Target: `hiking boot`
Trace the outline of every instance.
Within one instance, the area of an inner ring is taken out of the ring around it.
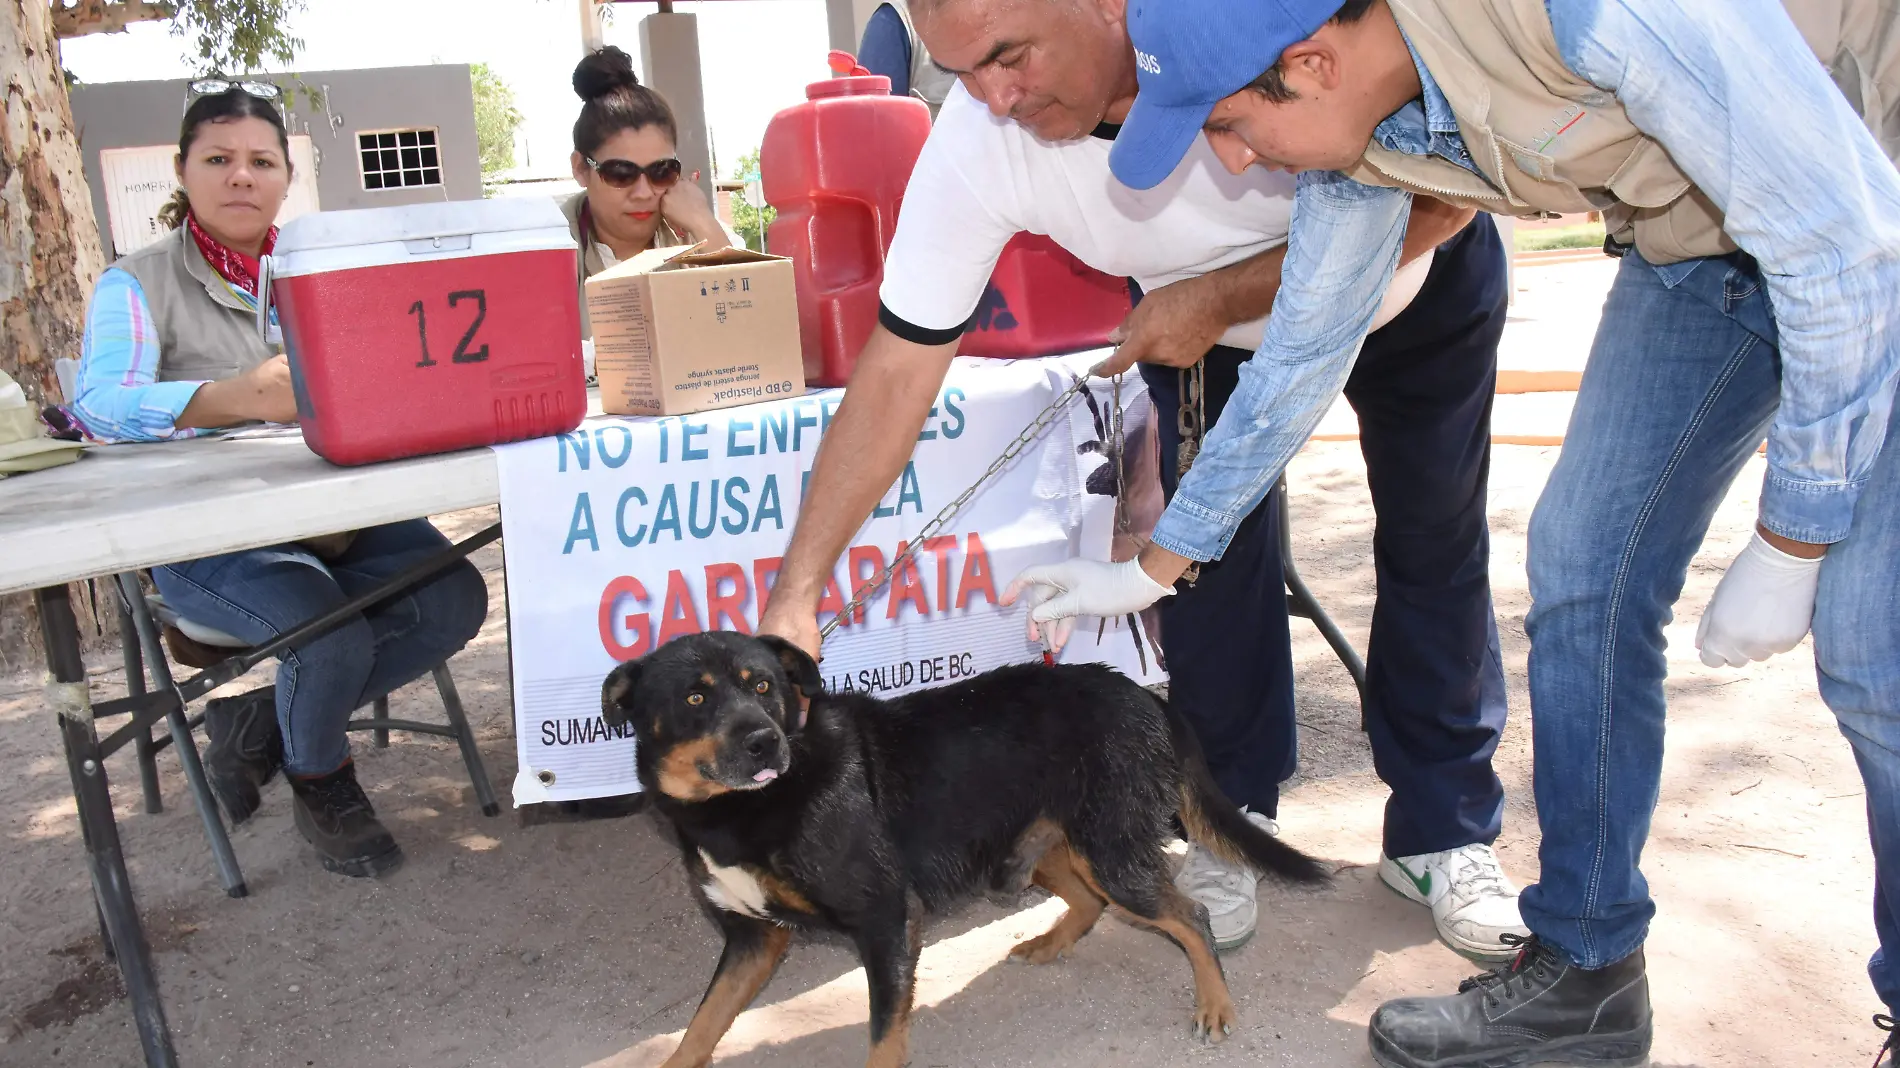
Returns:
[[[1398,999],[1377,1009],[1368,1027],[1371,1056],[1385,1068],[1516,1068],[1546,1064],[1585,1065],[1595,1068],[1636,1068],[1646,1063],[1653,1035],[1643,949],[1605,968],[1587,970],[1575,966],[1540,938],[1503,937],[1519,947],[1517,957],[1507,965],[1463,982],[1455,996]]]
[[[1217,952],[1230,952],[1246,944],[1256,932],[1258,915],[1257,886],[1260,876],[1248,866],[1228,861],[1197,843],[1190,842],[1187,858],[1175,878],[1176,888],[1206,909]],[[1279,831],[1276,821],[1263,815],[1248,813],[1246,818],[1276,838]]]
[[[1873,1068],[1893,1068],[1900,1063],[1900,1033],[1896,1033],[1896,1024],[1894,1018],[1883,1014],[1875,1014],[1872,1019],[1875,1027],[1886,1033],[1886,1038],[1877,1051]]]
[[[1505,875],[1490,845],[1474,844],[1462,848],[1421,855],[1395,858],[1381,855],[1379,877],[1386,887],[1431,910],[1439,937],[1453,950],[1471,959],[1486,962],[1505,962],[1516,955],[1515,943],[1506,944],[1504,937],[1509,934],[1521,941],[1531,936],[1518,909],[1519,888]]]
[[[357,780],[353,762],[325,775],[310,777],[287,775],[295,795],[295,823],[301,833],[316,849],[325,870],[357,878],[378,876],[394,871],[404,860],[399,844],[377,818],[369,800]]]
[[[261,804],[261,790],[279,771],[283,763],[283,742],[277,716],[274,685],[233,697],[213,699],[206,704],[205,721],[208,743],[202,761],[207,784],[233,826],[246,822]]]

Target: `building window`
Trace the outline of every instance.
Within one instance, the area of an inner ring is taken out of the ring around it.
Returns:
[[[436,128],[359,132],[359,157],[364,188],[370,190],[433,186],[440,186],[442,182]]]

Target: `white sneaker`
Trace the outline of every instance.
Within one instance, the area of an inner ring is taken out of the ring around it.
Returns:
[[[1451,948],[1469,958],[1488,961],[1508,960],[1516,954],[1518,948],[1503,941],[1504,934],[1527,938],[1531,935],[1521,918],[1518,906],[1519,889],[1504,872],[1490,846],[1476,843],[1459,849],[1395,859],[1381,855],[1380,878],[1388,887],[1408,899],[1431,908],[1439,936]]]
[[[1242,947],[1255,934],[1258,916],[1257,893],[1258,874],[1247,866],[1231,863],[1198,844],[1190,842],[1185,862],[1175,877],[1176,888],[1207,909],[1217,951],[1226,952]],[[1276,821],[1266,816],[1248,813],[1246,818],[1276,838],[1279,830]]]

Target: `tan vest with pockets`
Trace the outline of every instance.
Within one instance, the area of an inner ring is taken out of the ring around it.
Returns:
[[[1395,152],[1373,143],[1348,175],[1367,184],[1399,186],[1506,216],[1603,211],[1608,231],[1624,243],[1633,243],[1648,261],[1660,264],[1735,251],[1716,206],[1681,173],[1664,148],[1637,129],[1614,97],[1566,69],[1543,0],[1389,0],[1391,11],[1450,103],[1471,156],[1487,182],[1450,161]],[[1785,9],[1892,159],[1900,149],[1900,0],[1782,0]]]
[[[909,39],[911,56],[909,75],[910,96],[923,101],[928,106],[933,122],[948,93],[957,81],[957,77],[944,71],[933,63],[915,28],[906,0],[885,0],[899,15]]]
[[[112,266],[130,273],[140,285],[160,343],[159,381],[218,381],[237,377],[276,354],[258,334],[256,312],[215,272],[182,226],[157,241],[116,261]]]

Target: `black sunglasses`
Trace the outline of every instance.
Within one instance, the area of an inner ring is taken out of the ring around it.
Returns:
[[[656,189],[664,189],[673,186],[681,178],[682,164],[678,158],[664,158],[643,166],[624,159],[610,159],[599,161],[583,156],[584,162],[591,168],[609,185],[616,188],[625,188],[634,185],[643,174]]]
[[[282,99],[282,90],[273,83],[251,80],[235,80],[212,77],[194,80],[189,83],[185,110],[188,111],[191,104],[201,97],[217,95],[237,90],[256,98],[276,103]]]

